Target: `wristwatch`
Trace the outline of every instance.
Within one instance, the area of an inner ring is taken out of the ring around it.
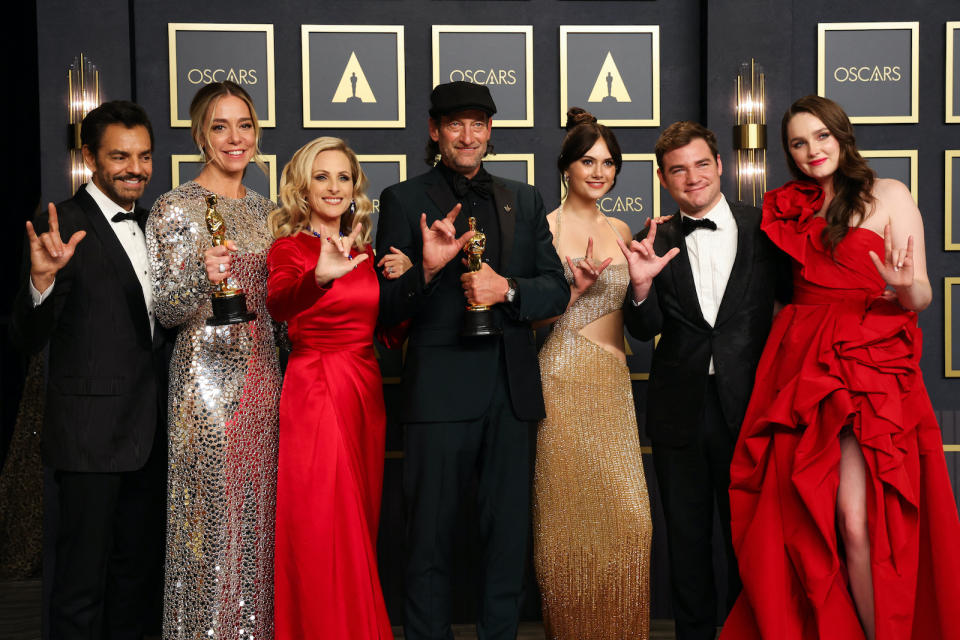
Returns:
[[[517,292],[517,286],[515,280],[512,278],[507,278],[508,285],[508,289],[505,295],[505,301],[508,303],[513,303],[516,298]]]

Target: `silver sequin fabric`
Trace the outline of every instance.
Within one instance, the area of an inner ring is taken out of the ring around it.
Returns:
[[[179,328],[170,367],[167,519],[163,638],[169,640],[191,639],[270,640],[273,636],[273,551],[278,439],[278,409],[281,381],[272,323],[266,307],[267,253],[272,241],[265,222],[274,203],[249,190],[243,199],[219,198],[217,209],[226,222],[227,237],[239,246],[232,263],[229,285],[245,290],[248,308],[258,315],[253,322],[215,327],[205,326],[211,313],[210,285],[203,264],[203,252],[211,245],[204,219],[207,190],[191,181],[158,198],[147,222],[147,245],[151,263],[157,318],[164,326]]]
[[[539,355],[547,417],[539,424],[534,483],[534,564],[541,593],[547,639],[648,639],[649,630],[649,578],[652,523],[643,468],[629,370],[617,357],[579,333],[587,324],[621,308],[629,281],[626,264],[608,266],[597,281],[556,322]],[[564,263],[568,282],[572,282],[572,273]]]

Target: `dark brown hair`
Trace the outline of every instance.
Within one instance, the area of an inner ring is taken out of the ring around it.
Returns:
[[[614,134],[607,126],[598,123],[596,117],[580,107],[571,107],[567,112],[567,119],[565,127],[568,132],[562,143],[557,165],[561,175],[576,161],[584,156],[597,141],[602,139],[606,145],[615,165],[615,176],[620,174],[622,166],[622,155],[620,147]],[[616,185],[615,177],[611,189]],[[564,196],[566,193],[566,184],[564,184]]]
[[[874,172],[857,150],[853,128],[847,115],[839,104],[827,98],[815,95],[809,95],[796,100],[784,114],[781,124],[781,140],[790,172],[797,180],[815,181],[801,171],[791,155],[787,131],[790,120],[799,113],[809,113],[821,121],[839,143],[839,154],[838,167],[833,176],[834,197],[828,206],[825,215],[826,225],[821,239],[832,250],[845,237],[851,222],[861,223],[866,215],[868,205],[874,201],[872,190],[876,177]]]
[[[663,158],[665,154],[689,144],[696,139],[703,139],[707,145],[714,159],[718,158],[719,154],[716,137],[714,133],[702,125],[692,121],[678,121],[667,127],[658,138],[655,145],[655,152],[658,168],[663,171]]]

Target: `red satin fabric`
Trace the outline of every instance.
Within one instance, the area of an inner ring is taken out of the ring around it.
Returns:
[[[378,310],[379,288],[371,249],[366,250],[370,257],[326,289],[317,288],[313,274],[322,240],[303,233],[276,240],[269,254],[268,309],[277,321],[287,321],[292,347],[281,394],[275,554],[275,632],[277,640],[328,639],[332,638],[375,639],[393,638],[377,571],[376,543],[383,473],[385,418],[381,377],[372,342]]]
[[[860,443],[867,467],[867,506],[875,600],[877,640],[960,639],[956,610],[960,603],[960,524],[946,469],[941,436],[920,372],[921,337],[915,314],[879,297],[885,285],[868,256],[870,250],[883,257],[883,239],[871,230],[852,228],[831,255],[821,242],[824,219],[812,215],[820,206],[815,202],[794,217],[783,215],[787,185],[765,196],[763,230],[794,259],[794,301],[777,315],[757,371],[755,387],[733,458],[730,489],[733,537],[744,590],[724,626],[722,640],[864,639],[847,581],[845,567],[838,549],[836,522],[840,430],[848,426]]]

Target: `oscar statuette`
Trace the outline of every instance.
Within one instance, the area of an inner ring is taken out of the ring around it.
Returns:
[[[494,325],[492,312],[490,306],[484,305],[468,304],[466,310],[460,334],[463,337],[499,336],[503,332]],[[485,234],[477,230],[475,217],[470,217],[468,221],[469,227],[475,233],[462,250],[468,254],[467,263],[467,271],[474,272],[480,271],[482,266],[482,256],[485,250],[486,239]]]
[[[229,287],[226,278],[216,285],[212,297],[213,315],[206,320],[207,326],[218,326],[234,324],[251,321],[256,318],[256,313],[248,312],[245,295],[241,289]],[[206,197],[208,207],[205,216],[206,225],[211,237],[212,246],[222,246],[226,238],[226,231],[224,219],[216,210],[217,198],[216,194],[211,194]]]

